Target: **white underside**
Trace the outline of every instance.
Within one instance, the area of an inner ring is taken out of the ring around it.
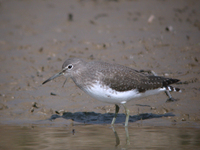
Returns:
[[[123,92],[121,92],[113,90],[110,88],[106,86],[103,86],[97,83],[91,87],[84,90],[85,92],[94,98],[100,101],[109,103],[118,104],[123,104],[127,102],[128,101],[133,100],[133,99],[147,96],[156,94],[162,91],[163,91],[167,90],[165,88],[161,88],[153,90],[149,90],[143,93],[139,93],[137,89]]]

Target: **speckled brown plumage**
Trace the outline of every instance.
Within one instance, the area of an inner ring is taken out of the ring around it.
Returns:
[[[104,84],[117,91],[127,91],[135,89],[138,89],[139,92],[144,92],[148,90],[159,88],[166,87],[171,84],[175,83],[179,81],[178,79],[174,79],[157,76],[149,76],[145,74],[141,73],[136,70],[120,65],[116,64],[111,64],[103,62],[90,62],[86,64],[88,75],[89,77],[95,81],[98,77],[99,78],[103,85]],[[99,74],[100,75],[95,78],[94,74],[95,74]]]

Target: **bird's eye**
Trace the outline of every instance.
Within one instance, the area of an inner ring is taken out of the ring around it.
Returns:
[[[69,69],[69,70],[73,68],[73,66],[71,64],[66,67]]]

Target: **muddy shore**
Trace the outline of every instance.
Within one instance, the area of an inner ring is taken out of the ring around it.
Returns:
[[[43,81],[61,70],[62,63],[68,58],[73,57],[78,57],[88,61],[99,60],[124,65],[139,70],[144,69],[151,69],[159,75],[180,79],[182,83],[174,85],[182,90],[182,93],[172,93],[173,97],[178,101],[166,103],[167,97],[164,93],[130,102],[127,106],[130,110],[131,117],[129,126],[136,126],[140,124],[151,126],[175,126],[200,127],[200,34],[200,1],[196,0],[189,1],[185,0],[153,0],[139,1],[135,0],[131,1],[121,0],[115,1],[99,0],[95,1],[91,0],[75,1],[37,1],[31,0],[27,1],[3,0],[0,3],[0,62],[1,66],[0,71],[0,125],[31,125],[64,126],[72,124],[110,124],[114,111],[114,106],[100,102],[90,97],[83,92],[69,79],[63,88],[62,85],[65,79],[61,77],[47,84],[40,86]],[[119,114],[118,124],[123,125],[125,117],[123,107],[121,107]],[[97,116],[102,119],[94,119]]]

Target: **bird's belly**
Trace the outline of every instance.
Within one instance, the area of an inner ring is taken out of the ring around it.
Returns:
[[[118,103],[125,103],[130,100],[137,96],[138,95],[136,90],[129,91],[125,92],[121,92],[115,91],[111,89],[106,89],[108,90],[104,89],[98,90],[94,89],[90,89],[86,91],[89,95],[98,100],[104,102],[117,104]]]
[[[135,98],[144,97],[151,95],[153,95],[165,90],[164,88],[161,88],[153,90],[149,90],[145,92],[141,93],[136,89],[131,90],[127,91],[116,91],[107,86],[103,86],[99,84],[94,84],[94,85],[84,90],[84,91],[92,97],[100,101],[108,103],[119,104],[121,103],[122,104]]]

